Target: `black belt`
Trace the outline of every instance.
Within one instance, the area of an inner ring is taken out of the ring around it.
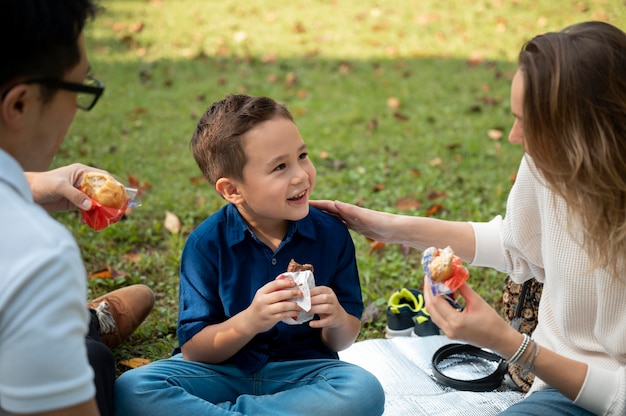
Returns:
[[[496,354],[489,352],[477,347],[467,344],[452,343],[445,345],[437,350],[432,357],[432,365],[434,378],[440,383],[458,390],[466,391],[481,392],[491,391],[501,386],[504,375],[507,371],[508,367],[508,363],[501,357]],[[444,375],[439,368],[439,364],[444,360],[454,355],[459,355],[461,354],[468,355],[479,358],[498,363],[496,370],[487,376],[478,379],[466,380],[460,380]]]

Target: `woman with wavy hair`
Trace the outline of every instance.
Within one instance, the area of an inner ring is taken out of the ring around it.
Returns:
[[[499,216],[487,223],[446,221],[430,218],[383,213],[336,201],[316,201],[311,204],[341,217],[350,228],[378,241],[403,243],[418,248],[451,246],[462,259],[473,265],[490,267],[509,274],[518,284],[533,277],[544,283],[537,326],[532,338],[513,329],[479,296],[466,284],[459,289],[467,304],[461,314],[442,297],[433,296],[426,283],[426,303],[432,319],[449,337],[490,349],[536,375],[534,384],[525,399],[501,413],[505,415],[626,415],[626,33],[604,22],[583,22],[560,31],[537,36],[524,45],[519,55],[519,66],[511,85],[511,105],[514,121],[509,137],[511,143],[523,145],[525,150],[516,181],[509,195],[505,219]]]

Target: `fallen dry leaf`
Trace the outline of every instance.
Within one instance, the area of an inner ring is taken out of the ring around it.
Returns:
[[[127,367],[132,368],[137,368],[143,366],[152,362],[152,360],[144,358],[129,358],[131,359],[123,360],[119,361],[119,363]]]
[[[180,232],[181,228],[181,224],[179,218],[173,213],[169,211],[166,211],[166,214],[164,222],[164,227],[173,234],[177,234]]]
[[[377,241],[373,241],[370,245],[369,252],[370,255],[374,253],[378,254],[382,254],[385,248],[386,244],[382,242]]]
[[[400,100],[397,98],[395,97],[391,97],[387,99],[387,106],[392,109],[395,110],[397,110],[400,106]]]
[[[396,203],[396,208],[401,211],[405,211],[417,209],[420,209],[422,205],[420,201],[414,199],[409,197],[401,197]]]
[[[442,163],[442,159],[438,157],[437,157],[429,162],[430,166],[434,167],[436,166],[440,166]]]
[[[122,256],[126,259],[134,263],[139,262],[141,258],[141,254],[142,253],[132,252],[124,255]]]
[[[89,279],[99,278],[106,279],[111,279],[119,277],[122,277],[127,275],[126,273],[119,270],[115,269],[108,265],[107,264],[107,268],[90,274],[88,276]]]
[[[432,216],[443,210],[443,206],[440,204],[434,204],[427,209],[426,216]]]
[[[400,253],[405,257],[408,257],[410,253],[411,247],[407,245],[403,244],[400,244],[398,245]]]
[[[378,319],[379,313],[378,309],[374,303],[370,302],[369,303],[365,309],[362,314],[361,321],[364,324],[376,322]]]
[[[487,133],[488,137],[493,140],[500,140],[503,136],[503,131],[499,129],[489,129]]]

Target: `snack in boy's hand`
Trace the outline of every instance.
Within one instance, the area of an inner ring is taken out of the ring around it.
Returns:
[[[88,172],[83,175],[80,189],[92,199],[92,208],[88,211],[81,211],[84,221],[92,228],[97,231],[104,229],[109,225],[118,221],[122,218],[131,199],[124,185],[109,175],[98,172]]]
[[[292,258],[287,268],[287,272],[296,272],[309,270],[313,273],[314,269],[312,265],[307,263],[308,264],[300,264],[298,263],[293,259]]]
[[[311,320],[315,315],[307,313],[311,308],[310,289],[316,286],[313,273],[313,266],[310,264],[299,264],[293,258],[289,264],[286,272],[280,275],[275,279],[282,279],[290,277],[294,280],[298,288],[302,293],[302,297],[294,300],[302,310],[298,315],[288,318],[282,320],[282,322],[292,325],[300,324]]]
[[[460,258],[454,254],[453,249],[449,246],[443,249],[438,249],[434,247],[430,247],[423,252],[422,257],[422,264],[427,278],[429,279],[432,289],[434,295],[451,293],[458,289],[469,277],[469,271],[463,266]]]

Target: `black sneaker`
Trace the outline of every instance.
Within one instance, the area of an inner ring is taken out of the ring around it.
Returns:
[[[408,337],[416,335],[422,336],[439,334],[439,329],[430,319],[430,317],[424,308],[424,297],[422,291],[415,289],[402,288],[392,293],[388,301],[388,306],[386,311],[387,323],[385,335],[387,339],[401,336]]]

